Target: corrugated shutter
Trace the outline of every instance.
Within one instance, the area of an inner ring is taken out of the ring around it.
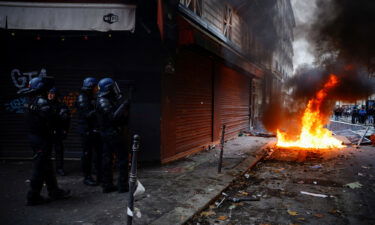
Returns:
[[[178,71],[176,85],[176,152],[178,153],[186,151],[209,144],[212,140],[212,64],[209,58],[189,52],[183,52],[178,62],[177,69]]]
[[[176,65],[176,73],[172,75],[166,75],[163,82],[163,121],[162,126],[163,131],[162,144],[163,148],[162,157],[162,162],[167,162],[181,157],[194,151],[201,150],[212,142],[212,114],[213,110],[212,67],[212,61],[208,56],[184,49],[179,53]]]
[[[221,125],[226,124],[226,140],[237,136],[240,131],[249,129],[250,99],[250,78],[222,64],[217,64],[216,68],[215,85],[215,111],[216,109],[215,116],[216,124],[221,124],[215,126],[216,130],[215,140],[218,139],[219,130],[221,130]]]

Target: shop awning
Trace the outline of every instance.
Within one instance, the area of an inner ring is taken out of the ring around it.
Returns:
[[[97,31],[133,31],[135,27],[135,17],[136,7],[132,5],[110,3],[106,4],[86,3],[49,3],[27,2],[0,2],[0,28],[6,29],[39,30],[64,30]]]

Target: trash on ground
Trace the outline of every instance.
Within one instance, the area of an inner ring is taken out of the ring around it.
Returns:
[[[359,173],[356,175],[364,177],[365,175],[363,173]]]
[[[301,194],[308,195],[316,197],[327,198],[328,196],[324,194],[319,194],[313,193],[302,191],[300,191]]]
[[[228,216],[219,216],[218,219],[219,220],[223,221],[228,219]]]
[[[322,214],[314,214],[314,216],[319,218],[323,218],[325,216]]]
[[[209,211],[200,212],[202,213],[199,215],[203,216],[207,216],[206,217],[214,215],[216,215],[216,213],[214,211],[211,210]]]
[[[287,211],[289,215],[294,216],[300,215],[297,213],[299,212],[289,210]]]
[[[238,191],[239,194],[244,196],[248,196],[250,194],[248,192],[242,191]]]
[[[246,174],[248,173],[244,174],[245,178],[248,179],[250,178],[250,174]]]
[[[317,165],[311,166],[309,167],[312,169],[320,169],[324,167],[320,164]]]
[[[356,182],[349,183],[343,186],[348,187],[350,188],[353,189],[361,188],[363,185],[357,181],[358,182]]]

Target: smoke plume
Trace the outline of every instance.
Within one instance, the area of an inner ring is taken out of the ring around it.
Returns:
[[[357,100],[363,100],[375,93],[375,86],[374,79],[370,79],[371,74],[373,74],[375,66],[375,1],[371,0],[317,0],[307,4],[294,4],[302,13],[306,6],[314,7],[315,17],[311,16],[301,18],[310,18],[311,20],[302,22],[297,28],[296,32],[298,38],[298,33],[308,33],[307,40],[311,45],[315,49],[309,52],[315,54],[316,61],[313,66],[309,65],[301,66],[295,71],[295,75],[286,82],[287,89],[292,90],[288,100],[274,96],[269,104],[265,109],[263,116],[263,123],[266,129],[274,132],[278,129],[282,129],[290,134],[294,133],[298,134],[300,129],[300,121],[308,101],[313,98],[328,80],[330,75],[333,74],[337,76],[339,80],[339,84],[331,90],[321,105],[319,110],[324,116],[323,120],[328,120],[336,101],[353,102]]]

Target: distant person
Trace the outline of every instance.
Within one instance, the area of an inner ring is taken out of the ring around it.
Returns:
[[[88,77],[84,79],[80,94],[77,99],[76,106],[78,110],[78,127],[81,137],[83,150],[81,160],[82,164],[83,176],[84,176],[83,183],[89,186],[96,186],[101,182],[102,176],[102,139],[99,130],[97,118],[95,109],[96,107],[97,80],[97,79],[92,77]],[[93,171],[93,163],[96,170],[96,180],[92,177]]]
[[[359,115],[359,121],[362,125],[363,124],[366,122],[367,112],[364,106],[362,106],[358,113]]]
[[[359,116],[358,111],[358,110],[356,106],[354,106],[352,111],[352,115],[351,120],[352,124],[356,124],[358,120],[358,114]]]
[[[370,106],[367,113],[368,113],[368,120],[369,124],[373,124],[374,126],[375,122],[375,111],[374,106]]]
[[[335,110],[334,108],[334,117],[335,121],[338,121],[339,119],[340,111],[339,107],[336,106]]]
[[[55,151],[56,173],[62,176],[66,175],[65,174],[64,167],[64,147],[63,140],[66,139],[70,126],[70,113],[69,109],[59,98],[59,94],[57,89],[58,88],[54,87],[48,91],[48,99],[51,105],[54,115],[53,122],[52,127],[53,125],[53,131],[52,146]]]

